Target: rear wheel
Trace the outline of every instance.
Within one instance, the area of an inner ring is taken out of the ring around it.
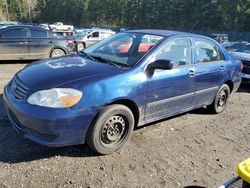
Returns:
[[[59,49],[54,49],[51,53],[50,57],[52,58],[55,57],[60,57],[66,55],[66,54],[63,50]]]
[[[104,108],[98,116],[96,120],[93,125],[88,132],[87,141],[90,147],[95,151],[100,154],[110,154],[118,150],[127,142],[129,138],[132,133],[134,126],[134,118],[133,114],[129,108],[125,106],[121,105],[111,105]]]
[[[218,91],[216,96],[213,102],[209,107],[208,105],[208,110],[209,108],[210,112],[215,113],[217,114],[222,112],[226,107],[228,103],[230,95],[230,89],[228,85],[227,84],[223,84]]]

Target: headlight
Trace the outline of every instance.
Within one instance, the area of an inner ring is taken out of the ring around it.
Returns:
[[[29,104],[37,105],[46,107],[57,108],[65,108],[70,107],[78,103],[80,100],[82,96],[82,92],[74,89],[68,88],[54,88],[52,89],[46,90],[42,90],[32,94],[27,100]]]

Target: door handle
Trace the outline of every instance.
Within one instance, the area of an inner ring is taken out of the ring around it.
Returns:
[[[220,67],[220,71],[221,69],[222,71],[226,69],[225,68],[224,65],[221,65]]]
[[[195,75],[195,71],[193,70],[189,70],[188,75],[189,76],[194,76]]]
[[[53,43],[53,41],[49,41],[48,43]]]

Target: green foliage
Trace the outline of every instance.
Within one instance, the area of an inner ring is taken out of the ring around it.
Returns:
[[[156,28],[180,30],[184,30],[188,31],[193,30],[215,30],[226,31],[230,30],[237,31],[250,31],[250,0],[32,0],[32,6],[26,3],[31,0],[7,0],[8,8],[7,10],[5,0],[0,0],[0,19],[6,19],[8,10],[9,16],[9,19],[13,20],[51,23],[61,21],[67,24],[82,25],[110,26],[117,27],[142,28]]]

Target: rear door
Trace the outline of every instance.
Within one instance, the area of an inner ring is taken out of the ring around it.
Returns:
[[[5,29],[0,32],[0,59],[3,60],[8,60],[25,59],[29,59],[28,46],[27,40],[28,32],[27,28],[23,27],[18,27],[13,28],[9,28]]]
[[[36,29],[34,28],[30,28],[29,36],[28,41],[29,49],[30,59],[37,59],[48,58],[49,56],[50,49],[52,49],[53,45],[53,41],[50,37],[49,39],[48,32],[45,30]]]
[[[200,106],[206,104],[210,104],[213,100],[219,88],[222,84],[224,80],[225,74],[226,62],[224,58],[223,54],[218,46],[212,41],[207,39],[199,38],[194,38],[193,41],[194,46],[195,50],[194,53],[196,65],[195,70],[195,76],[196,88],[194,100],[194,106]]]

